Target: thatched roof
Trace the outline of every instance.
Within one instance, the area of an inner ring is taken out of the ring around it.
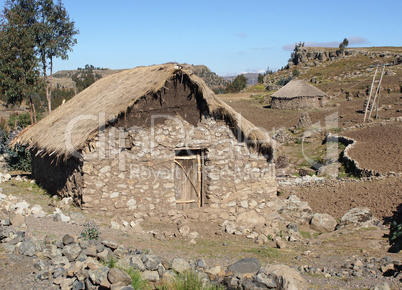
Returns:
[[[301,97],[318,97],[327,96],[326,93],[320,90],[307,82],[308,81],[302,80],[291,80],[290,82],[273,94],[272,93],[272,97],[278,98],[281,99],[289,99]]]
[[[229,123],[235,131],[240,130],[247,140],[249,145],[256,148],[259,152],[272,157],[273,149],[268,134],[257,128],[228,105],[219,99],[215,95],[207,86],[202,79],[193,74],[188,70],[180,68],[173,64],[164,64],[145,67],[139,67],[108,76],[99,80],[64,104],[56,109],[50,114],[36,124],[27,128],[13,141],[17,143],[29,144],[31,148],[36,149],[43,154],[47,154],[61,158],[66,159],[84,147],[90,139],[96,135],[100,127],[106,126],[114,121],[136,103],[142,96],[160,92],[168,80],[177,75],[187,75],[192,83],[197,86],[199,91],[206,102],[211,115],[222,118]],[[100,123],[98,117],[104,113],[105,117],[104,122]],[[72,140],[66,140],[66,136],[72,136]]]

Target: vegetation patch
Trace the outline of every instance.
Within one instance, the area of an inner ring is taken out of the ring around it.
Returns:
[[[247,252],[255,254],[261,258],[279,258],[281,255],[281,253],[276,249],[269,247],[260,247],[258,248],[253,248],[246,251]]]

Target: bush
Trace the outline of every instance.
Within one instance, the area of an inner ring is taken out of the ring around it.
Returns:
[[[400,204],[399,204],[396,211],[395,210],[393,216],[391,219],[390,230],[389,235],[385,235],[388,237],[391,247],[390,252],[399,252],[402,247],[402,203]]]
[[[13,170],[30,171],[31,171],[31,155],[27,145],[16,144],[12,149],[9,147],[5,147],[4,152],[5,150],[6,156],[6,160],[8,164],[9,169]]]
[[[191,290],[195,289],[206,290],[225,289],[221,286],[219,286],[213,285],[209,283],[205,284],[197,273],[192,271],[188,271],[175,277],[174,281],[172,281],[171,289],[178,290]]]
[[[11,115],[9,121],[8,119],[8,124],[9,128],[13,129],[17,127],[15,126],[19,127],[24,128],[30,125],[31,125],[31,116],[29,112],[25,113],[15,113]]]
[[[276,82],[276,85],[284,86],[293,79],[292,78],[291,76],[288,77],[283,77]]]
[[[98,225],[95,223],[87,222],[89,223],[84,224],[84,228],[80,235],[84,240],[98,240],[100,236],[101,233]]]
[[[134,289],[142,289],[146,290],[148,289],[152,289],[151,285],[150,284],[147,280],[142,279],[141,274],[139,270],[132,270],[134,269],[130,267],[130,268],[124,271],[131,277],[132,281],[131,285],[132,285]]]

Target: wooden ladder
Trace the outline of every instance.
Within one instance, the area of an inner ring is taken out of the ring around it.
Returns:
[[[371,116],[374,106],[376,106],[376,119],[378,118],[379,98],[381,84],[385,69],[385,65],[383,65],[383,67],[379,82],[377,88],[375,92],[375,95],[371,104],[371,108],[370,106],[371,98],[372,93],[376,76],[378,68],[377,70],[377,67],[373,78],[372,84],[370,89],[370,93],[365,107],[365,112],[363,122],[363,124],[366,120],[367,113],[369,109],[370,108],[370,112],[368,117],[368,121],[370,120]],[[376,103],[377,100],[377,105]],[[378,96],[378,100],[377,98]]]

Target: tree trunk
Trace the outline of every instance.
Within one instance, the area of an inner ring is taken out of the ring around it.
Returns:
[[[31,125],[35,124],[34,123],[34,112],[33,107],[32,96],[29,96],[30,109]]]
[[[52,71],[53,65],[52,56],[50,59],[50,72],[49,83],[48,100],[49,113],[51,113],[52,109],[51,106],[51,102],[52,86],[53,76]]]

